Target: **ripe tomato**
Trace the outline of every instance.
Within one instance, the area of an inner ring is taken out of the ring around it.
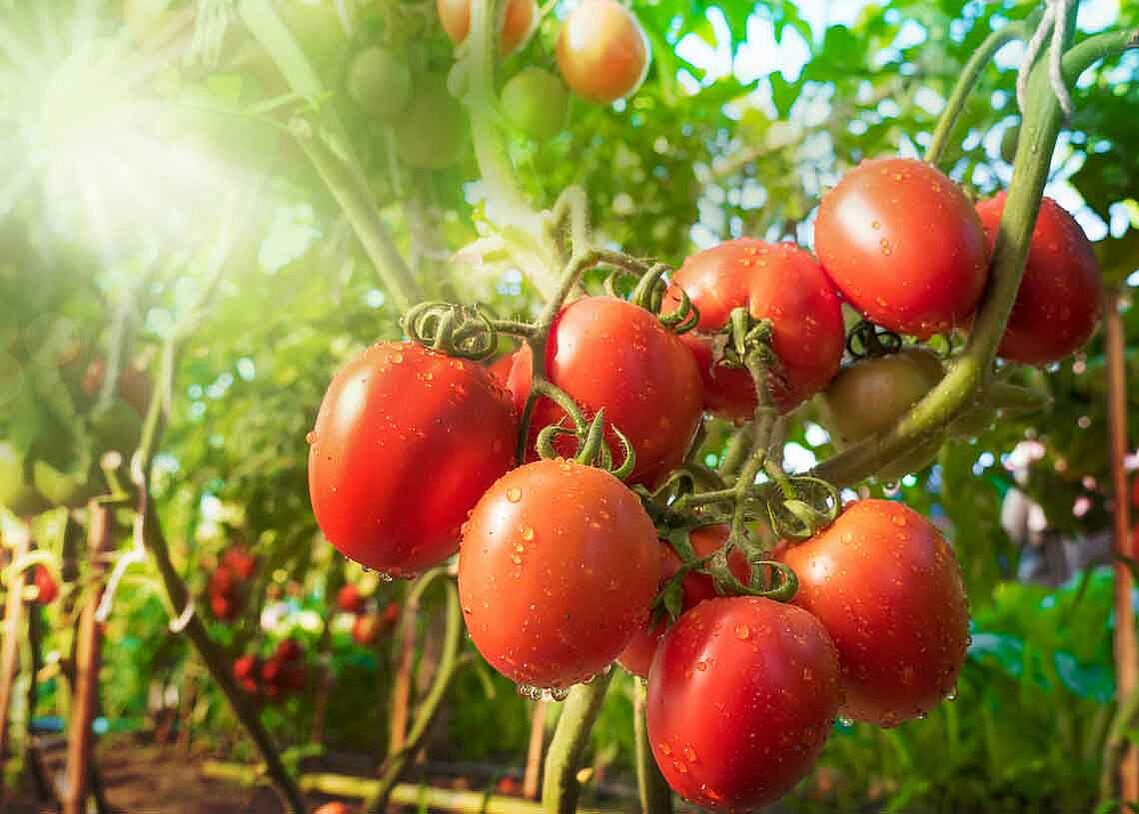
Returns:
[[[648,738],[657,763],[670,786],[684,798],[700,806],[719,811],[748,810],[771,803],[790,791],[811,769],[830,732],[842,698],[839,665],[834,645],[818,620],[799,608],[758,597],[722,597],[703,602],[683,615],[664,638],[651,667],[646,708]]]
[[[569,103],[569,99],[565,86],[555,75],[541,68],[527,67],[508,80],[502,90],[500,101],[506,119],[520,132],[534,139],[552,139],[564,129]]]
[[[652,660],[660,640],[668,628],[667,621],[663,620],[644,626],[635,633],[618,660],[622,667],[630,673],[647,678]],[[689,572],[681,583],[683,594],[682,610],[686,611],[703,601],[718,596],[712,577],[694,572]],[[727,525],[716,525],[694,529],[690,535],[690,541],[697,555],[702,556],[710,555],[723,546],[729,537],[730,529]],[[661,587],[680,570],[682,563],[670,544],[663,542],[660,547],[661,559]],[[735,578],[746,584],[750,578],[750,568],[742,552],[734,550],[729,558],[729,566]]]
[[[508,0],[499,43],[500,54],[505,55],[513,54],[527,42],[538,23],[540,15],[536,0]],[[470,26],[470,0],[437,0],[436,5],[441,24],[451,41],[458,46],[467,38]]]
[[[233,664],[233,674],[239,687],[251,693],[257,693],[259,689],[259,679],[262,668],[261,659],[255,655],[247,654],[236,659]]]
[[[648,70],[651,51],[647,37],[635,15],[616,0],[585,0],[570,13],[564,22],[556,44],[556,56],[559,69],[567,85],[582,98],[601,104],[608,104],[631,94],[640,86]]]
[[[457,550],[460,523],[484,491],[512,465],[517,419],[505,391],[495,384],[485,368],[473,362],[449,358],[413,343],[379,343],[368,348],[336,374],[327,391],[317,417],[309,459],[309,487],[316,519],[325,535],[343,554],[373,569],[393,575],[414,572],[441,562]]]
[[[929,520],[903,504],[884,500],[861,500],[850,505],[830,527],[804,543],[788,547],[782,559],[799,577],[799,590],[794,602],[817,616],[838,647],[846,692],[842,715],[888,727],[927,713],[953,690],[969,644],[969,614],[959,565],[940,531]]]
[[[907,347],[896,353],[881,357],[860,359],[841,371],[824,393],[823,423],[831,433],[835,445],[840,449],[887,429],[938,383],[944,374],[943,367],[935,354],[923,348]],[[880,479],[891,480],[928,465],[937,454],[943,439],[939,436],[921,444],[876,474]]]
[[[409,104],[412,88],[412,77],[406,61],[379,46],[372,46],[361,51],[354,56],[349,64],[345,84],[350,98],[365,111],[381,119],[389,119],[399,114]]]
[[[464,111],[458,101],[449,94],[443,76],[429,76],[416,85],[410,102],[393,124],[398,151],[406,163],[414,168],[441,169],[455,164],[460,158],[466,142],[468,125]]]
[[[548,338],[546,350],[546,378],[570,395],[590,418],[603,407],[609,428],[606,436],[612,451],[619,456],[622,445],[611,427],[618,427],[632,445],[637,458],[629,482],[653,484],[681,464],[702,418],[703,395],[699,372],[686,346],[649,311],[614,297],[584,297],[565,307],[557,317]],[[507,383],[517,403],[524,403],[531,387],[531,353],[527,345],[517,355]],[[565,416],[563,409],[546,399],[539,400],[531,420],[531,446],[540,428],[560,422]],[[557,447],[566,455],[572,452],[572,439],[566,438]]]
[[[353,814],[355,810],[343,802],[335,801],[323,805],[314,812],[314,814]]]
[[[843,177],[836,187],[823,196],[815,226],[816,249],[823,266],[847,301],[876,323],[889,329],[923,338],[959,327],[975,310],[988,277],[988,256],[981,224],[971,203],[958,186],[934,167],[916,159],[894,158],[865,161]]]
[[[1007,326],[997,353],[1008,360],[1024,364],[1043,365],[1059,360],[1083,346],[1091,335],[1100,316],[1101,279],[1099,266],[1093,247],[1076,220],[1053,200],[1045,197],[1035,224],[1025,270]],[[1007,194],[1002,193],[978,204],[976,208],[984,228],[990,251],[994,245]]]
[[[769,382],[775,402],[786,413],[827,384],[838,371],[846,341],[840,303],[836,291],[821,267],[807,252],[790,243],[773,244],[753,239],[736,239],[690,256],[674,275],[666,306],[674,311],[681,301],[677,288],[683,289],[700,312],[698,332],[711,333],[724,328],[733,309],[746,306],[753,317],[773,322],[772,345],[782,364],[781,376],[772,376]],[[696,357],[704,382],[706,407],[717,415],[737,421],[751,418],[756,406],[755,389],[748,371],[713,365],[712,340],[694,331],[681,335]]]
[[[358,613],[363,609],[364,603],[364,599],[359,590],[354,584],[345,584],[338,592],[336,602],[339,609],[348,613]]]
[[[660,576],[659,545],[654,528],[637,497],[609,472],[565,460],[542,460],[514,469],[493,485],[479,501],[465,526],[459,562],[458,585],[467,628],[476,647],[493,667],[518,684],[541,688],[564,688],[592,677],[612,663],[646,619]]]
[[[379,640],[383,627],[380,617],[374,613],[357,615],[352,630],[352,638],[358,645],[367,647],[376,644]]]
[[[257,559],[244,545],[235,545],[226,550],[222,558],[222,565],[229,569],[239,578],[243,580],[249,580],[253,578],[257,565]]]
[[[59,593],[59,588],[50,571],[42,565],[37,565],[33,570],[32,584],[38,589],[34,602],[41,605],[47,605],[54,601]]]

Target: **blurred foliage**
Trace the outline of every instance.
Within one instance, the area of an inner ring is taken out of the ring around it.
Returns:
[[[198,294],[211,262],[224,262],[224,274],[180,363],[156,472],[158,505],[178,563],[204,609],[206,581],[224,548],[240,540],[261,558],[251,600],[237,625],[209,624],[230,653],[267,652],[286,634],[304,642],[310,672],[328,663],[337,681],[324,725],[328,748],[382,753],[393,653],[355,646],[328,607],[343,562],[318,535],[307,498],[305,437],[332,372],[367,343],[399,335],[398,316],[340,209],[284,127],[302,104],[227,0],[128,0],[102,3],[0,0],[0,34],[24,50],[0,49],[0,88],[10,90],[0,171],[0,438],[79,479],[89,478],[98,455],[122,445],[98,428],[110,407],[82,386],[83,373],[95,358],[153,370],[156,350]],[[521,186],[543,208],[571,182],[588,188],[594,228],[604,240],[629,252],[679,263],[688,252],[733,236],[792,237],[809,246],[818,194],[865,156],[921,153],[961,67],[991,30],[1028,15],[1035,3],[893,0],[877,3],[634,1],[654,48],[646,84],[628,101],[602,108],[574,99],[566,131],[540,143],[506,134]],[[1025,487],[1059,531],[1084,534],[1104,529],[1110,512],[1102,343],[1098,335],[1083,354],[1050,369],[1017,374],[1055,398],[1050,414],[1003,418],[974,441],[951,441],[934,467],[899,484],[867,484],[863,492],[898,496],[950,527],[976,613],[974,643],[957,702],[893,731],[841,727],[801,803],[848,810],[853,801],[881,800],[889,811],[1088,810],[1111,691],[1108,629],[1110,584],[1101,573],[1054,593],[1009,583],[1018,554],[999,526],[1000,500],[1012,482],[1007,454],[1025,438],[1042,443]],[[352,103],[342,84],[349,58],[377,44],[404,58],[417,81],[446,72],[454,55],[429,2],[282,0],[273,3],[325,86],[319,108],[339,121],[396,245],[427,292],[480,301],[501,314],[531,312],[538,302],[523,269],[453,256],[489,230],[473,151],[444,169],[423,170],[402,162],[389,127]],[[1135,54],[1086,73],[1075,92],[1079,112],[1060,138],[1051,189],[1096,238],[1108,281],[1121,284],[1139,268],[1137,65]],[[110,719],[143,718],[151,682],[195,692],[191,719],[196,731],[238,750],[229,713],[180,638],[169,632],[157,584],[146,569],[134,569],[123,584],[109,628],[103,704]],[[1013,89],[1021,52],[1014,44],[1001,51],[962,113],[945,165],[976,196],[1007,186],[1012,169],[1001,154],[1018,121]],[[451,691],[445,745],[454,757],[519,763],[528,735],[527,703],[482,665],[463,671]],[[631,703],[622,677],[593,735],[602,761],[631,765]],[[313,689],[264,715],[280,742],[296,747],[313,732]],[[526,65],[553,67],[553,43],[567,4],[557,3],[530,44],[501,67],[500,81]],[[797,462],[827,456],[832,448],[807,408],[789,436]],[[1086,2],[1085,30],[1139,22],[1139,3]],[[53,607],[53,649],[65,653],[70,620]],[[1125,284],[1122,303],[1128,336],[1139,336],[1139,313]],[[1130,405],[1139,407],[1139,357],[1129,348]],[[61,554],[60,525],[45,521],[39,544]],[[266,631],[258,614],[280,602],[283,620]]]

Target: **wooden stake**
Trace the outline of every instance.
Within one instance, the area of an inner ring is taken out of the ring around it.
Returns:
[[[1114,570],[1115,603],[1114,653],[1117,702],[1121,704],[1130,696],[1139,684],[1139,650],[1137,646],[1135,618],[1131,603],[1132,579],[1128,563],[1134,561],[1136,554],[1131,541],[1130,492],[1124,461],[1129,445],[1127,430],[1127,392],[1124,331],[1119,307],[1117,290],[1113,289],[1105,294],[1106,361],[1110,456],[1115,500],[1114,527],[1114,546],[1117,559]],[[1130,744],[1125,750],[1119,766],[1120,800],[1125,808],[1139,801],[1139,749]]]

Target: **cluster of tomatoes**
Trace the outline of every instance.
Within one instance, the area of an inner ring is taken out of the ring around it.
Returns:
[[[457,583],[470,638],[489,663],[529,693],[562,697],[571,685],[592,680],[616,661],[648,681],[647,730],[654,755],[669,784],[684,797],[713,810],[760,806],[785,794],[810,770],[838,715],[887,727],[924,715],[952,692],[968,648],[968,610],[958,564],[942,533],[927,519],[896,501],[858,500],[804,542],[782,542],[766,555],[795,573],[799,588],[790,603],[725,587],[699,566],[722,549],[738,585],[752,585],[753,563],[730,541],[731,529],[692,510],[679,529],[649,494],[682,464],[706,415],[742,422],[756,412],[761,374],[776,409],[784,414],[819,392],[827,400],[837,442],[875,434],[938,382],[942,361],[923,347],[895,345],[841,367],[846,343],[842,302],[885,330],[920,338],[969,328],[984,289],[1003,196],[974,206],[950,179],[916,159],[868,161],[847,174],[822,202],[816,226],[817,259],[800,247],[741,238],[693,255],[672,275],[658,314],[618,296],[585,296],[562,307],[545,337],[540,366],[528,344],[490,368],[412,342],[373,344],[336,374],[323,400],[310,441],[309,482],[314,511],[325,536],[344,554],[389,576],[408,576],[459,554]],[[1098,271],[1087,240],[1072,218],[1046,199],[1032,239],[1028,267],[999,354],[1012,361],[1039,363],[1059,358],[1087,340],[1097,320]],[[544,457],[536,454],[542,428],[563,427],[574,405],[589,419],[603,414],[607,447],[629,446],[634,463],[625,479],[562,446],[574,433],[558,430]],[[741,369],[724,354],[725,332],[744,309],[763,330],[773,360],[761,373]],[[679,618],[650,615],[663,586],[680,584]],[[672,316],[690,303],[699,311],[695,330],[679,334]],[[678,554],[678,532],[697,559],[686,564]],[[522,433],[523,461],[514,457]]]
[[[355,617],[351,633],[354,641],[359,645],[366,647],[374,646],[387,633],[393,628],[399,618],[400,606],[397,601],[389,602],[382,610],[370,609],[368,599],[355,584],[345,584],[338,592],[336,602],[338,609]]]
[[[257,559],[245,546],[236,545],[229,548],[224,552],[218,565],[210,574],[207,586],[209,605],[213,616],[220,621],[231,622],[239,617],[245,604],[249,581],[253,579],[257,566]]]
[[[240,687],[251,694],[271,700],[281,700],[304,691],[307,679],[304,651],[300,644],[293,639],[283,639],[268,658],[264,658],[254,653],[245,654],[235,659],[232,670],[235,680]]]

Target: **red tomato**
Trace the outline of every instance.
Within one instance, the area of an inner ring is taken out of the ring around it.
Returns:
[[[889,329],[923,338],[961,326],[975,310],[988,276],[988,253],[981,224],[972,205],[958,186],[934,167],[916,159],[890,158],[866,161],[847,173],[835,188],[823,196],[815,226],[815,245],[822,265],[847,300],[871,320]]]
[[[622,447],[611,427],[616,426],[627,436],[636,454],[635,468],[628,481],[653,485],[681,463],[701,421],[703,396],[699,370],[681,341],[647,310],[615,297],[585,297],[566,306],[557,317],[548,338],[546,354],[546,378],[570,395],[590,418],[602,407],[609,427],[606,437],[613,453],[619,455]],[[516,354],[508,385],[516,401],[524,403],[530,390],[532,353],[527,346]],[[554,403],[544,398],[536,405],[531,421],[531,451],[539,429],[563,420],[565,413]],[[572,438],[560,441],[557,449],[568,456],[573,451]]]
[[[37,594],[34,600],[37,604],[46,605],[54,601],[60,592],[57,584],[50,571],[42,565],[36,565],[33,573],[32,582],[37,590]]]
[[[245,580],[252,579],[256,571],[257,559],[245,546],[238,545],[230,548],[223,554],[222,564],[231,570],[236,577]]]
[[[235,659],[233,666],[233,675],[238,685],[249,693],[257,693],[259,689],[258,682],[262,667],[261,660],[256,655],[248,654]]]
[[[659,546],[653,525],[636,496],[609,472],[565,460],[542,460],[511,471],[490,488],[476,506],[464,530],[458,578],[462,608],[473,643],[493,667],[517,683],[538,688],[564,688],[593,677],[612,663],[646,619],[660,579]]]
[[[362,610],[364,603],[364,599],[355,585],[351,584],[345,584],[339,591],[337,595],[337,607],[341,610],[348,613],[357,613]]]
[[[296,640],[290,638],[282,640],[277,646],[274,652],[274,657],[279,660],[285,662],[294,662],[302,659],[304,650]]]
[[[460,525],[481,494],[512,465],[518,420],[506,394],[483,367],[471,361],[450,358],[413,343],[374,344],[336,374],[318,413],[309,460],[309,487],[316,518],[325,535],[344,555],[391,576],[405,576],[443,561],[457,550]]]
[[[1100,316],[1101,281],[1099,265],[1092,245],[1075,219],[1053,200],[1045,197],[1035,224],[1024,274],[998,352],[1001,357],[1023,364],[1042,365],[1057,361],[1082,347],[1091,335]],[[976,208],[984,228],[990,251],[994,245],[1007,194],[1002,193],[978,204]]]
[[[864,500],[851,504],[830,527],[804,543],[788,547],[783,559],[799,577],[799,591],[794,601],[820,619],[838,647],[846,690],[844,716],[889,727],[927,713],[953,690],[969,644],[968,607],[957,560],[939,530],[929,520],[903,504],[884,500]]]
[[[755,389],[748,371],[713,365],[712,340],[700,333],[713,333],[725,326],[733,309],[746,306],[753,317],[773,322],[772,346],[781,361],[782,375],[770,377],[769,386],[780,410],[787,412],[825,386],[837,374],[845,346],[844,326],[839,299],[832,283],[811,255],[791,243],[773,244],[746,238],[729,241],[689,257],[674,276],[667,301],[669,310],[675,310],[681,299],[676,289],[681,287],[700,311],[698,329],[680,337],[693,350],[704,382],[706,408],[718,415],[737,421],[752,418],[756,405]]]
[[[658,643],[669,627],[665,619],[654,624],[646,625],[637,631],[617,660],[627,672],[643,677],[647,677]],[[682,610],[687,611],[701,602],[719,595],[710,576],[690,571],[681,583],[683,593]],[[690,541],[697,555],[702,556],[710,555],[723,546],[729,537],[730,529],[727,525],[716,525],[696,529],[691,532]],[[660,548],[662,573],[660,583],[661,587],[680,570],[682,563],[670,544],[663,542]],[[737,548],[729,557],[729,566],[734,576],[745,585],[750,579],[750,568],[744,555]]]
[[[704,602],[684,614],[664,638],[655,657],[649,679],[646,711],[648,738],[657,763],[670,786],[684,798],[700,806],[719,811],[748,810],[771,803],[786,794],[810,771],[830,732],[843,695],[836,648],[816,618],[799,608],[758,597],[721,597]]]
[[[360,646],[370,646],[378,642],[383,628],[383,624],[379,616],[373,613],[357,615],[353,625],[352,632],[353,640]]]
[[[355,810],[343,802],[335,801],[323,805],[314,812],[314,814],[352,814]]]
[[[585,0],[564,20],[556,45],[556,56],[559,69],[568,87],[582,98],[601,104],[609,104],[634,92],[640,85],[647,73],[650,56],[648,39],[636,16],[616,0]]]
[[[398,621],[400,616],[401,608],[397,601],[390,601],[381,614],[384,622],[390,625]]]
[[[530,37],[539,20],[539,10],[536,0],[508,0],[500,41],[500,53],[504,55],[511,54],[520,49]],[[457,45],[463,42],[469,33],[470,23],[470,0],[437,0],[436,5],[441,24],[450,39]]]

